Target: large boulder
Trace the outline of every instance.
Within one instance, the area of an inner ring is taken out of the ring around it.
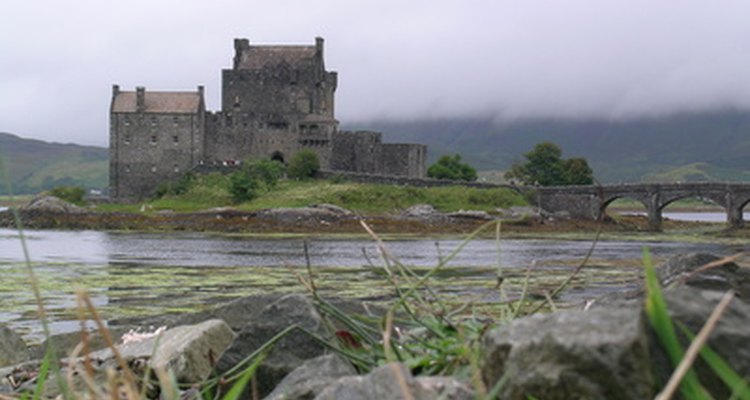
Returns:
[[[351,376],[342,378],[325,388],[314,400],[379,400],[383,399],[396,400],[430,400],[434,399],[455,400],[470,400],[475,398],[471,388],[464,383],[453,378],[445,377],[433,377],[415,378],[403,364],[397,363],[391,363],[382,366],[363,376]]]
[[[337,380],[337,379],[345,376],[356,375],[356,371],[349,362],[336,355],[326,355],[312,359],[306,361],[285,377],[273,391],[264,400],[307,400],[315,398],[323,389]]]
[[[721,356],[738,375],[745,378],[750,377],[750,303],[734,298],[712,332],[707,343],[710,348]],[[695,334],[699,332],[723,295],[722,292],[695,289],[688,286],[665,291],[664,295],[670,316]],[[666,354],[662,349],[655,332],[649,330],[653,368],[658,386],[664,386],[673,370]],[[720,399],[731,397],[731,392],[699,356],[695,364],[699,379],[714,397]],[[685,350],[690,342],[680,329],[676,328]]]
[[[325,339],[328,336],[322,320],[316,309],[306,296],[297,294],[283,296],[277,301],[267,306],[241,330],[236,340],[218,361],[216,368],[218,374],[223,375],[244,359],[289,327],[296,326]],[[269,394],[283,378],[306,360],[325,354],[325,347],[305,332],[296,328],[276,343],[266,358],[256,371],[257,388],[261,396]]]
[[[502,387],[500,399],[526,399],[528,395],[541,399],[644,399],[653,397],[653,384],[650,369],[645,322],[639,309],[598,309],[586,312],[572,311],[538,315],[513,321],[507,325],[489,331],[483,338],[483,378],[488,388],[493,388],[501,378],[506,377],[508,382]]]
[[[0,325],[0,367],[18,364],[29,360],[29,352],[26,345],[21,336],[11,329],[4,325]]]
[[[700,253],[678,255],[671,258],[656,269],[662,286],[669,288],[681,285],[686,285],[698,288],[723,292],[730,289],[734,290],[738,296],[746,301],[750,301],[750,269],[740,267],[733,262],[728,261],[722,262],[722,258],[712,254]],[[698,272],[701,268],[713,263],[719,264],[717,266]]]
[[[140,341],[119,345],[118,350],[122,357],[137,373],[141,366],[149,365],[152,370],[159,369],[171,372],[179,383],[196,383],[201,382],[207,378],[213,369],[213,364],[231,344],[235,338],[235,334],[224,321],[215,319],[206,321],[196,325],[181,326],[167,330],[160,335]],[[89,354],[92,360],[98,360],[98,365],[116,367],[116,361],[110,348]]]
[[[482,371],[486,386],[491,387],[504,376],[508,378],[500,397],[510,399],[525,399],[527,395],[548,399],[587,398],[630,399],[650,398],[665,385],[673,371],[673,367],[656,334],[650,326],[643,307],[643,301],[632,300],[587,311],[571,311],[527,317],[489,331],[483,338],[484,361]],[[739,376],[750,377],[750,304],[736,298],[722,317],[709,338],[708,346],[721,356]],[[682,325],[695,334],[699,331],[723,295],[720,291],[703,290],[686,285],[663,291],[668,311],[677,326]],[[714,398],[728,398],[732,393],[699,357],[695,364],[699,379]],[[685,350],[689,345],[689,339],[678,329]]]

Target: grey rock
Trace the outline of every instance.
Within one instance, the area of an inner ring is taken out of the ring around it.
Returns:
[[[45,340],[41,345],[35,346],[30,348],[30,354],[32,359],[43,359],[48,345],[51,343],[55,352],[56,358],[65,358],[69,357],[74,349],[82,341],[82,336],[80,332],[70,332],[51,336],[49,340]],[[107,347],[106,342],[96,329],[88,332],[88,343],[89,351],[96,351]],[[122,335],[130,330],[130,327],[108,327],[109,332],[114,341],[117,341]],[[79,355],[85,355],[82,351]]]
[[[750,304],[735,298],[712,332],[707,343],[708,347],[720,355],[739,376],[750,377]],[[670,315],[673,319],[684,325],[694,334],[698,333],[722,297],[723,293],[684,286],[673,290],[664,291],[664,295]],[[659,340],[653,331],[649,330],[651,349],[657,385],[662,386],[666,383],[673,370],[665,352],[661,349]],[[714,398],[729,398],[731,393],[699,356],[695,364],[699,379]],[[682,333],[680,329],[676,328],[685,349],[689,346],[689,341]]]
[[[314,400],[378,400],[382,399],[397,400],[430,400],[434,399],[457,400],[467,400],[474,399],[474,395],[471,389],[465,384],[452,378],[441,377],[415,378],[405,366],[399,363],[391,363],[382,366],[363,376],[353,376],[341,378],[329,386],[318,395]]]
[[[265,400],[308,400],[313,399],[327,386],[342,377],[356,374],[356,371],[350,363],[335,355],[327,355],[311,359],[306,361],[284,378]]]
[[[322,320],[312,303],[303,295],[294,294],[285,296],[266,307],[242,329],[234,343],[217,362],[217,372],[221,375],[225,373],[285,329],[295,325],[324,338],[327,336]],[[294,330],[277,342],[264,361],[258,368],[255,375],[258,383],[258,389],[261,396],[267,396],[283,378],[306,360],[317,357],[324,354],[325,348],[307,334],[299,330]]]
[[[526,219],[531,220],[542,220],[542,211],[536,207],[520,206],[513,206],[507,209],[497,208],[496,211],[502,219],[515,220],[522,220]]]
[[[461,219],[486,220],[490,220],[495,219],[491,215],[484,211],[472,210],[459,210],[459,211],[446,214],[448,218]]]
[[[65,213],[85,213],[87,210],[67,202],[57,197],[45,194],[41,194],[36,196],[26,205],[21,208],[22,210],[29,211],[39,211]]]
[[[350,216],[354,214],[351,211],[336,205],[324,203],[316,204],[310,205],[310,208],[315,208],[329,211],[335,214],[342,216]]]
[[[492,388],[506,373],[508,380],[501,390],[500,399],[526,399],[528,394],[540,399],[644,399],[653,397],[653,381],[650,373],[649,350],[644,321],[639,308],[621,309],[597,309],[586,312],[572,311],[538,315],[514,321],[509,324],[489,331],[483,338],[483,360],[482,375],[487,387]]]
[[[166,330],[158,340],[156,337],[133,343],[118,345],[118,351],[137,373],[138,365],[144,366],[149,365],[153,369],[162,369],[173,373],[179,383],[194,383],[204,381],[213,369],[213,361],[219,358],[224,351],[229,347],[235,338],[235,334],[223,320],[210,320],[196,325],[182,326]],[[104,366],[115,365],[114,357],[111,349],[106,349],[98,352],[91,353],[90,357]]]
[[[18,364],[29,360],[30,356],[26,345],[21,336],[5,325],[0,325],[0,367]]]
[[[299,208],[281,208],[267,209],[258,211],[257,216],[260,218],[270,219],[282,222],[292,222],[313,219],[324,221],[335,221],[350,214],[343,214],[338,211],[325,207],[301,207]]]
[[[439,218],[444,216],[431,205],[427,204],[418,204],[408,208],[402,212],[401,212],[400,216],[404,218],[414,218],[418,219],[435,218]]]
[[[684,284],[693,287],[709,290],[724,291],[732,289],[743,299],[750,301],[750,269],[740,267],[731,261],[716,267],[694,274],[695,271],[711,263],[719,261],[721,258],[712,254],[697,253],[674,256],[665,263],[657,268],[657,273],[663,287],[672,287]]]

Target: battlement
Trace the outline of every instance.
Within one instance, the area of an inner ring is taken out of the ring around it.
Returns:
[[[313,45],[254,45],[246,38],[235,39],[232,68],[222,70],[222,108],[218,112],[205,111],[204,86],[198,86],[196,91],[153,91],[139,86],[133,91],[125,91],[113,84],[110,112],[110,192],[116,200],[135,200],[151,196],[160,184],[173,180],[199,165],[235,165],[246,159],[267,157],[286,162],[300,150],[309,149],[317,153],[323,169],[421,178],[425,175],[426,147],[422,145],[382,143],[382,132],[339,132],[334,110],[334,100],[338,82],[338,73],[324,69],[324,38],[316,37]]]

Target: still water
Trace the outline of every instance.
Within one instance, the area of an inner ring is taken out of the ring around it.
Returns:
[[[248,294],[305,291],[297,278],[307,275],[302,238],[268,238],[197,233],[131,233],[48,231],[27,231],[25,235],[29,255],[39,281],[54,333],[77,330],[75,288],[86,288],[103,317],[109,318],[198,310]],[[592,242],[555,240],[503,240],[499,242],[492,240],[472,240],[437,274],[430,284],[440,296],[462,302],[468,299],[479,304],[498,300],[501,296],[495,284],[500,273],[504,278],[504,295],[517,296],[529,273],[531,293],[554,289],[578,264],[592,246]],[[316,283],[322,294],[383,301],[393,294],[387,281],[377,245],[368,239],[310,238],[309,254]],[[597,243],[590,262],[560,301],[573,304],[611,291],[633,286],[641,273],[642,247],[649,247],[656,261],[687,251],[702,251],[728,255],[744,249],[717,244],[693,244],[608,241]],[[38,340],[40,329],[20,238],[17,231],[0,229],[0,321],[20,331],[30,340]],[[461,245],[462,239],[393,239],[386,242],[387,251],[401,262],[424,274]]]

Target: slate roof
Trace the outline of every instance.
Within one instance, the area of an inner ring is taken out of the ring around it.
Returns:
[[[198,112],[201,102],[201,96],[200,92],[168,92],[146,91],[144,97],[145,106],[144,113],[166,113],[189,114]],[[113,102],[112,112],[119,113],[136,113],[136,91],[122,91],[117,94]]]
[[[251,46],[243,50],[237,68],[255,70],[262,69],[265,65],[273,66],[284,63],[288,64],[291,68],[303,66],[305,62],[315,57],[316,53],[316,46]]]

